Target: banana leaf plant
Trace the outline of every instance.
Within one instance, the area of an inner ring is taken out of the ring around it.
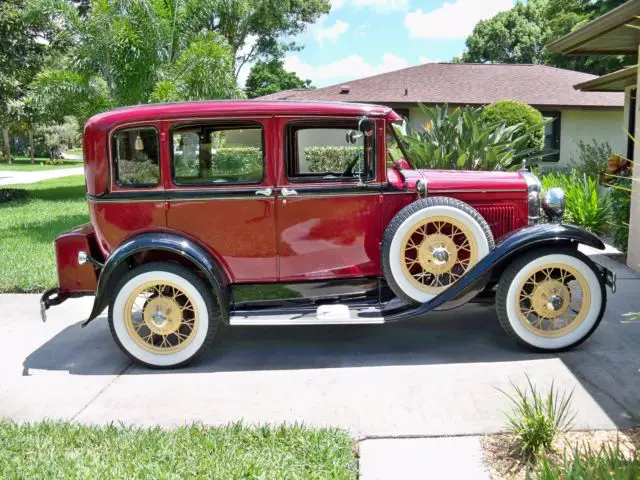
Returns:
[[[405,121],[401,127],[396,126],[396,130],[411,162],[418,168],[469,170],[509,170],[516,169],[521,165],[523,160],[532,160],[544,156],[543,151],[527,148],[534,129],[543,128],[547,121],[538,125],[527,127],[524,123],[508,126],[501,122],[490,124],[483,123],[482,108],[467,107],[458,107],[450,112],[447,105],[428,107],[418,104],[428,121],[424,128],[418,130],[414,129]]]

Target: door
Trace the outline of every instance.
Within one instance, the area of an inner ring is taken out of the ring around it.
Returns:
[[[278,185],[276,202],[279,278],[281,282],[367,277],[380,276],[380,244],[382,232],[382,196],[381,183],[376,174],[376,138],[374,125],[364,133],[359,130],[359,118],[326,118],[314,120],[280,119],[279,130],[284,143],[281,151],[284,158],[283,168],[278,172]]]
[[[167,222],[170,229],[179,231],[201,242],[210,250],[233,283],[273,282],[277,280],[277,266],[275,224],[274,173],[268,160],[271,156],[265,139],[271,119],[253,119],[249,120],[218,120],[183,123],[172,126],[169,131],[169,144],[171,155],[171,178],[167,190],[168,209]]]

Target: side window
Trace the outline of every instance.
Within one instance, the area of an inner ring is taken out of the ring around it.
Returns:
[[[259,183],[263,180],[264,170],[263,137],[261,126],[254,124],[225,125],[195,124],[176,127],[172,130],[173,178],[176,184],[217,184],[240,183]]]
[[[113,137],[112,152],[116,181],[119,185],[136,187],[155,186],[159,185],[160,179],[159,150],[158,131],[152,127],[142,127],[140,128],[130,128],[117,131]]]
[[[329,122],[323,125],[303,124],[291,124],[288,129],[288,142],[287,175],[289,179],[300,181],[329,181],[362,180],[373,179],[375,175],[375,128],[365,132],[358,130],[358,121],[348,122]]]

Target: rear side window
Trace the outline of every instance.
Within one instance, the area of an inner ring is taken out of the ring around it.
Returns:
[[[172,130],[173,175],[175,184],[214,184],[261,183],[264,173],[263,136],[260,124],[249,123],[245,124],[221,125],[204,124],[179,126]]]
[[[159,148],[158,132],[153,126],[120,130],[113,135],[113,152],[116,180],[119,185],[136,187],[155,186],[159,185],[160,179]]]

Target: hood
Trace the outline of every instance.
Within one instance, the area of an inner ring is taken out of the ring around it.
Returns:
[[[403,170],[399,172],[403,178],[404,188],[411,190],[415,189],[416,182],[421,179],[426,179],[429,193],[435,193],[440,192],[444,193],[470,191],[494,191],[527,192],[527,183],[520,172],[477,171],[443,170],[417,169],[419,170]]]

